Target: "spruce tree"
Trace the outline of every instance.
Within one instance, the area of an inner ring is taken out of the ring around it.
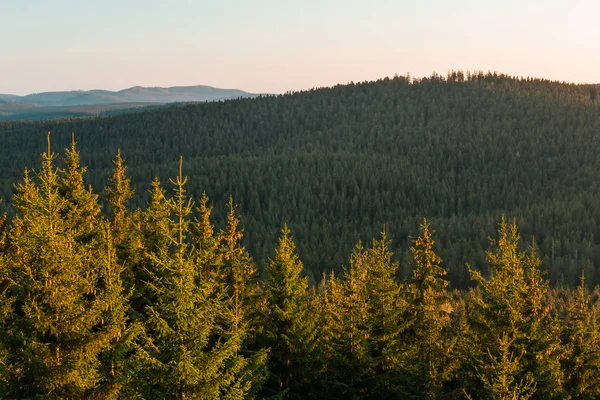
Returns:
[[[222,247],[219,239],[215,231],[215,228],[211,220],[212,216],[213,206],[209,204],[209,199],[207,194],[203,193],[197,210],[199,215],[192,227],[192,234],[195,251],[196,262],[202,275],[203,279],[212,281],[216,284],[223,285],[226,280],[227,275],[223,267]]]
[[[347,382],[354,396],[363,396],[367,391],[371,379],[374,362],[370,352],[370,342],[371,332],[369,322],[369,295],[367,285],[369,278],[369,265],[367,261],[367,251],[360,242],[355,247],[349,261],[349,265],[345,272],[342,290],[342,298],[338,299],[342,308],[338,311],[343,319],[343,332],[342,336],[344,347],[342,353],[342,361],[340,368],[348,374]]]
[[[401,323],[401,313],[405,306],[400,296],[400,287],[396,280],[396,274],[398,267],[398,263],[392,260],[393,253],[390,249],[391,242],[387,236],[387,231],[384,225],[380,239],[373,239],[372,245],[367,251],[366,257],[367,273],[366,287],[367,295],[367,323],[369,327],[369,339],[370,357],[373,364],[374,380],[371,384],[371,390],[375,390],[383,395],[387,396],[396,391],[397,374],[395,366],[400,362],[399,336],[402,329]]]
[[[140,268],[140,264],[142,252],[141,223],[141,216],[139,210],[131,212],[126,205],[135,192],[130,188],[131,180],[126,173],[126,166],[119,150],[113,162],[114,166],[112,173],[108,179],[108,184],[105,189],[105,197],[111,211],[111,215],[110,220],[112,232],[112,238],[116,251],[117,258],[120,263],[124,265],[123,282],[127,291],[131,292],[135,291],[137,269]]]
[[[565,344],[567,351],[567,355],[563,361],[562,367],[565,374],[564,392],[567,397],[579,399],[600,397],[600,330],[598,324],[598,311],[591,303],[590,296],[585,287],[585,277],[582,271],[581,284],[568,298],[566,318],[564,325]]]
[[[310,370],[309,364],[314,346],[314,321],[309,307],[308,288],[308,279],[301,276],[303,269],[303,265],[295,251],[295,245],[291,237],[289,228],[284,223],[274,258],[270,259],[266,269],[267,279],[264,285],[265,304],[266,308],[263,323],[264,344],[270,348],[269,357],[269,367],[270,375],[262,394],[268,396],[277,395],[286,398],[296,398],[305,390]]]
[[[114,232],[109,221],[104,220],[99,224],[100,234],[98,241],[98,246],[105,251],[98,251],[96,261],[100,267],[98,288],[104,292],[101,317],[111,341],[109,347],[99,355],[100,362],[101,380],[98,396],[107,399],[119,399],[127,397],[136,392],[131,388],[130,355],[135,349],[135,339],[141,332],[141,328],[137,322],[130,320],[130,292],[126,292],[123,283],[125,266],[118,258],[113,236]]]
[[[66,169],[60,171],[60,177],[59,192],[61,196],[65,201],[64,208],[62,212],[64,218],[70,229],[73,230],[77,241],[83,244],[93,239],[93,236],[98,234],[96,223],[100,213],[100,207],[98,201],[98,196],[94,194],[91,187],[86,188],[84,182],[84,178],[87,168],[81,165],[80,158],[80,154],[76,146],[74,135],[72,135],[71,146],[65,150],[65,154],[64,161]]]
[[[217,293],[222,296],[225,301],[220,317],[223,325],[223,335],[225,340],[230,336],[239,337],[241,341],[240,350],[236,352],[234,359],[238,366],[236,384],[240,387],[245,387],[246,395],[255,395],[266,377],[266,368],[267,352],[263,349],[255,349],[257,329],[260,323],[258,309],[258,276],[256,267],[251,257],[241,243],[243,232],[239,227],[240,221],[236,214],[236,207],[231,196],[228,203],[227,221],[225,229],[219,232],[218,237],[220,262],[218,264],[222,272],[217,275],[221,278],[215,282],[221,288]],[[206,204],[202,204],[201,212],[206,212]],[[206,229],[205,233],[211,230]]]
[[[129,212],[127,208],[127,203],[135,192],[131,188],[131,179],[127,176],[125,164],[119,148],[115,159],[113,160],[114,168],[112,173],[108,180],[108,186],[105,188],[106,198],[112,212],[112,218],[111,220],[115,234],[115,238],[118,242],[122,240],[130,227],[127,219]]]
[[[179,176],[173,181],[175,192],[173,198],[166,199],[158,183],[153,184],[153,196],[146,218],[149,230],[145,234],[147,246],[147,271],[146,290],[151,295],[152,301],[144,305],[141,314],[146,333],[145,341],[138,352],[136,384],[141,395],[148,398],[176,398],[183,399],[206,398],[243,398],[249,389],[237,381],[237,372],[242,366],[234,357],[240,349],[241,335],[235,334],[223,339],[218,328],[218,318],[223,306],[219,297],[212,293],[219,288],[213,282],[202,279],[193,254],[194,248],[189,244],[190,220],[193,204],[186,194],[185,186],[187,179],[182,176],[181,160]]]
[[[512,394],[527,399],[535,394],[547,397],[558,395],[562,379],[559,363],[562,358],[557,328],[548,299],[548,287],[538,268],[539,262],[533,245],[528,254],[519,250],[519,233],[515,222],[509,226],[502,217],[498,231],[498,239],[494,247],[486,253],[491,276],[486,280],[479,272],[471,270],[473,279],[478,283],[479,292],[472,296],[472,304],[470,312],[470,323],[475,332],[473,347],[477,349],[474,355],[477,376],[484,387],[472,388],[481,396],[496,398]]]
[[[321,391],[327,398],[360,398],[369,396],[369,385],[372,381],[374,364],[370,352],[369,342],[370,332],[368,321],[368,302],[367,283],[368,275],[366,259],[367,253],[360,242],[355,247],[344,275],[343,280],[338,279],[333,271],[329,277],[325,276],[320,286],[318,331],[319,355],[322,365],[319,379],[322,386]]]
[[[455,357],[452,351],[455,345],[455,340],[450,339],[450,330],[451,314],[453,310],[450,297],[446,291],[448,283],[444,278],[446,270],[440,266],[442,260],[434,251],[433,233],[428,222],[424,220],[420,227],[421,235],[413,240],[413,245],[410,249],[412,256],[412,261],[415,265],[412,278],[408,283],[406,292],[407,302],[407,311],[405,316],[407,347],[407,357],[403,361],[410,378],[405,386],[410,390],[416,390],[416,394],[423,395],[428,399],[439,398],[443,384],[450,380],[456,368]]]
[[[12,293],[13,285],[11,281],[7,253],[6,213],[0,217],[0,396],[3,396],[10,380],[10,374],[13,372],[11,359],[12,357],[9,340],[9,319],[13,312],[13,303],[14,299]]]
[[[15,285],[15,307],[11,329],[13,348],[15,377],[8,397],[81,398],[97,394],[103,377],[99,368],[99,355],[110,347],[116,333],[111,323],[104,320],[109,288],[101,282],[105,267],[98,264],[100,248],[97,241],[99,208],[96,196],[83,187],[83,170],[78,163],[78,154],[73,144],[67,155],[67,171],[61,171],[54,167],[55,156],[51,151],[48,137],[48,151],[42,155],[42,168],[35,176],[37,183],[26,172],[24,182],[18,185],[14,201],[16,213],[10,232],[10,266]]]

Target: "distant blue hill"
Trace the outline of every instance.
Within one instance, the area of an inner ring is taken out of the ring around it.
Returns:
[[[45,92],[21,96],[6,94],[0,94],[0,120],[16,120],[47,119],[71,117],[93,116],[102,114],[108,110],[112,112],[119,109],[130,111],[137,108],[179,102],[196,102],[215,101],[239,98],[257,97],[259,95],[236,89],[224,89],[198,85],[162,88],[158,87],[142,87],[138,86],[118,91],[101,90]]]

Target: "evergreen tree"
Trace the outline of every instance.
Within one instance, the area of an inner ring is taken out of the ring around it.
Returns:
[[[141,235],[141,254],[137,265],[134,264],[133,269],[131,273],[133,277],[133,294],[131,303],[132,311],[138,320],[139,314],[143,312],[146,305],[155,303],[158,299],[158,295],[156,291],[151,289],[149,283],[154,270],[155,256],[159,254],[165,257],[169,254],[170,244],[172,207],[166,197],[166,194],[159,181],[156,177],[152,183],[149,192],[150,200],[148,205],[142,216],[143,224]]]
[[[581,283],[574,293],[569,297],[567,305],[567,312],[564,330],[567,353],[562,368],[565,373],[565,380],[564,389],[566,397],[578,399],[591,398],[598,398],[600,394],[600,331],[598,325],[598,317],[597,310],[590,304],[591,300],[585,286],[585,278],[582,272]]]
[[[367,251],[365,262],[367,270],[366,288],[367,294],[367,323],[369,327],[369,341],[370,357],[373,364],[374,380],[370,385],[372,390],[378,392],[383,396],[389,396],[397,390],[395,383],[397,382],[396,366],[401,360],[399,336],[402,329],[401,320],[401,313],[405,306],[400,296],[400,287],[395,279],[399,263],[392,261],[393,253],[390,249],[390,241],[387,236],[385,225],[380,239],[374,239],[371,246]]]
[[[355,396],[364,396],[368,391],[368,385],[371,379],[374,361],[370,353],[370,339],[371,335],[369,321],[370,309],[367,283],[369,279],[369,265],[367,261],[368,253],[360,242],[355,248],[350,258],[348,267],[345,273],[345,278],[342,289],[343,296],[340,300],[341,307],[339,311],[342,318],[344,328],[341,337],[344,345],[342,356],[341,370],[349,374],[347,382]]]
[[[15,308],[11,328],[15,377],[7,397],[81,398],[97,394],[102,377],[99,367],[99,355],[109,347],[116,333],[111,323],[103,319],[110,290],[100,282],[104,271],[97,263],[99,247],[96,240],[98,207],[95,196],[83,187],[83,170],[78,164],[78,155],[73,144],[68,155],[67,171],[57,170],[53,164],[55,156],[50,149],[50,141],[48,137],[48,151],[42,155],[42,167],[36,177],[39,184],[34,182],[26,171],[24,182],[18,185],[14,201],[17,213],[10,232],[10,266],[15,285]]]
[[[525,256],[524,265],[526,276],[526,288],[525,307],[522,311],[526,322],[523,327],[523,337],[521,345],[525,350],[524,360],[528,371],[530,371],[535,380],[536,386],[536,396],[550,398],[560,396],[564,379],[564,375],[561,369],[561,362],[565,355],[560,339],[561,329],[556,309],[549,295],[550,289],[549,282],[545,279],[540,269],[541,261],[537,255],[534,237],[532,243]]]
[[[134,192],[131,188],[131,180],[126,173],[126,167],[122,158],[120,148],[114,160],[113,159],[114,168],[112,173],[108,180],[108,185],[105,190],[107,200],[112,212],[112,224],[116,240],[121,242],[130,227],[127,220],[128,213],[127,204],[128,200],[133,196]]]
[[[249,388],[236,382],[237,372],[241,367],[234,357],[240,346],[240,335],[232,335],[222,341],[218,340],[217,320],[222,308],[219,296],[214,296],[212,292],[218,288],[210,281],[201,280],[198,267],[194,264],[193,249],[188,242],[190,231],[190,215],[194,204],[186,196],[185,185],[188,179],[183,177],[180,160],[180,174],[173,183],[175,187],[175,196],[169,200],[164,197],[158,183],[153,184],[153,196],[146,220],[150,222],[145,242],[149,243],[146,287],[154,300],[143,307],[142,315],[147,337],[138,355],[136,385],[143,397],[188,399],[199,398],[243,398]]]
[[[96,223],[100,213],[100,208],[97,195],[93,193],[91,187],[86,188],[84,182],[84,178],[87,168],[81,165],[80,160],[80,155],[77,149],[73,133],[72,135],[71,146],[65,150],[65,157],[64,162],[67,168],[61,171],[60,177],[59,192],[61,196],[65,201],[64,208],[62,213],[66,224],[70,229],[74,230],[74,234],[77,241],[82,244],[92,240],[94,235],[98,234]]]
[[[477,373],[483,386],[476,390],[481,391],[480,396],[487,395],[492,398],[505,398],[511,394],[526,398],[534,394],[546,397],[557,395],[561,389],[562,378],[559,366],[561,357],[559,337],[547,297],[548,292],[547,284],[542,278],[538,269],[539,261],[532,245],[528,255],[518,249],[520,236],[515,222],[508,226],[502,217],[498,231],[499,238],[494,249],[487,251],[487,257],[490,269],[490,278],[485,280],[479,272],[471,271],[473,278],[478,284],[480,294],[472,297],[473,305],[470,314],[471,323],[476,333],[474,346],[479,353],[475,354]]]
[[[126,293],[122,278],[126,267],[118,258],[116,248],[113,241],[113,230],[110,222],[105,220],[100,223],[100,236],[97,244],[105,252],[98,252],[96,261],[100,268],[98,288],[105,293],[103,300],[101,317],[111,341],[109,347],[100,354],[100,364],[101,376],[100,389],[97,396],[106,399],[118,399],[125,398],[136,392],[131,388],[130,355],[136,348],[135,341],[136,337],[141,334],[141,325],[128,319],[130,304],[130,293]]]
[[[314,322],[309,305],[309,301],[307,293],[308,285],[308,279],[301,276],[303,269],[303,265],[295,251],[295,245],[291,237],[289,228],[284,223],[279,240],[279,244],[275,252],[275,257],[270,260],[266,268],[267,276],[264,292],[266,303],[266,314],[264,318],[264,339],[266,346],[270,347],[269,364],[270,375],[263,393],[267,396],[276,394],[285,398],[296,398],[303,391],[308,379],[309,371],[309,364],[314,346]]]
[[[243,231],[239,229],[240,221],[235,212],[236,207],[231,196],[228,203],[227,223],[225,229],[220,232],[217,238],[219,245],[220,267],[222,271],[219,275],[222,279],[216,283],[221,285],[220,293],[224,295],[225,303],[222,316],[224,324],[224,338],[231,336],[238,337],[243,341],[240,350],[235,357],[240,367],[238,384],[247,387],[248,395],[254,395],[262,384],[266,375],[266,368],[267,352],[263,349],[256,351],[251,348],[256,339],[255,335],[260,322],[258,311],[258,274],[253,260],[240,242],[243,237]],[[206,204],[202,204],[200,209],[206,212]],[[205,232],[211,231],[207,228]]]
[[[126,166],[119,150],[116,157],[113,161],[114,167],[112,174],[108,179],[108,184],[105,190],[105,196],[112,214],[110,219],[111,225],[113,242],[116,249],[117,258],[125,267],[123,279],[126,288],[129,293],[135,290],[137,270],[140,266],[142,251],[141,224],[141,216],[139,210],[132,212],[128,209],[127,204],[134,193],[130,186],[131,180],[126,173]]]
[[[0,395],[2,395],[10,380],[10,375],[13,371],[11,365],[11,360],[12,356],[9,341],[9,319],[13,312],[13,297],[11,293],[12,285],[10,277],[9,265],[6,252],[7,250],[6,214],[0,217]]]
[[[209,199],[206,193],[203,193],[198,208],[198,212],[199,216],[193,225],[192,235],[194,239],[196,262],[204,279],[211,280],[217,284],[224,284],[226,280],[227,275],[223,267],[222,247],[220,241],[215,232],[215,228],[211,220],[213,206],[209,204]]]
[[[333,271],[329,277],[324,277],[320,289],[320,299],[318,331],[319,335],[319,355],[323,364],[319,379],[322,385],[322,392],[325,398],[361,398],[370,396],[369,386],[373,378],[374,363],[370,353],[369,340],[370,336],[367,286],[368,275],[367,252],[360,242],[355,248],[351,256],[342,282],[336,278]]]
[[[405,362],[410,378],[405,387],[413,390],[429,399],[439,398],[443,385],[451,379],[456,368],[456,358],[452,351],[455,345],[455,339],[450,337],[451,314],[453,310],[450,297],[446,291],[448,283],[444,278],[447,271],[440,266],[442,260],[433,250],[434,243],[429,223],[425,219],[421,225],[421,235],[413,240],[413,245],[410,249],[412,256],[412,261],[415,265],[412,278],[407,285],[407,312],[405,316],[405,324],[407,325],[408,355]]]

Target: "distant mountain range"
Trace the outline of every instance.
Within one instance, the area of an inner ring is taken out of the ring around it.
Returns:
[[[181,102],[196,102],[215,101],[239,98],[254,97],[259,95],[236,89],[223,89],[199,85],[162,88],[158,87],[142,87],[138,86],[118,91],[100,90],[47,92],[31,94],[23,96],[4,94],[0,94],[0,120],[39,119],[46,119],[102,115],[106,111],[113,113],[119,110],[126,112],[149,106],[154,107],[170,103]]]

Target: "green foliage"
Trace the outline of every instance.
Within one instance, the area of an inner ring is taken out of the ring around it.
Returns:
[[[600,333],[598,325],[598,309],[591,304],[591,299],[586,289],[584,275],[582,274],[580,287],[569,297],[566,312],[567,323],[563,326],[567,351],[567,356],[564,360],[563,370],[565,371],[565,392],[569,398],[595,398],[600,396]]]
[[[279,244],[275,251],[275,257],[270,260],[267,266],[267,278],[264,284],[265,308],[263,319],[263,340],[266,346],[270,347],[269,364],[270,375],[265,386],[264,395],[269,396],[279,392],[287,398],[297,398],[305,389],[309,375],[310,362],[314,344],[315,334],[314,321],[308,295],[308,278],[302,277],[303,265],[295,251],[295,245],[291,237],[289,228],[284,223],[279,240]]]
[[[505,398],[512,396],[528,398],[535,393],[546,398],[555,396],[562,391],[563,372],[560,368],[560,361],[563,356],[560,340],[560,332],[553,316],[554,311],[548,296],[548,287],[538,268],[540,263],[532,246],[527,254],[519,250],[519,235],[516,222],[508,226],[503,217],[498,228],[498,239],[487,253],[490,270],[490,278],[485,280],[479,272],[472,271],[473,278],[478,284],[480,291],[472,296],[473,307],[469,317],[475,333],[472,345],[478,347],[479,355],[475,357],[477,374],[481,386],[476,386],[480,396],[484,393],[491,398]]]
[[[438,398],[444,385],[453,378],[457,367],[457,358],[454,352],[457,339],[451,329],[451,316],[454,310],[450,296],[446,291],[448,283],[445,279],[446,271],[440,265],[442,261],[433,250],[434,242],[430,225],[425,219],[421,225],[421,235],[413,240],[413,245],[410,249],[415,266],[412,279],[408,283],[405,293],[407,303],[406,312],[404,319],[407,326],[404,334],[407,353],[405,357],[404,372],[408,373],[408,382],[412,382],[413,394],[425,393],[427,398]]]
[[[111,280],[114,275],[110,270],[115,267],[105,255],[97,197],[83,187],[83,174],[85,170],[79,166],[75,143],[67,152],[67,170],[57,170],[53,163],[55,156],[51,151],[48,138],[48,151],[42,155],[42,167],[33,180],[26,171],[23,183],[19,184],[14,198],[17,214],[12,223],[8,264],[15,301],[9,331],[12,359],[12,378],[7,388],[6,397],[28,397],[42,394],[48,398],[79,398],[96,394],[103,379],[100,369],[100,355],[111,346],[118,335],[123,318],[119,279]]]
[[[284,220],[294,229],[296,243],[311,283],[334,268],[339,277],[354,242],[368,243],[385,223],[397,240],[391,250],[402,260],[410,258],[408,237],[425,214],[438,230],[439,252],[453,287],[464,289],[473,285],[464,263],[486,272],[486,238],[501,214],[518,216],[523,237],[534,235],[549,280],[575,287],[583,267],[590,287],[599,283],[600,245],[596,216],[600,214],[600,169],[597,164],[600,151],[600,97],[592,101],[591,87],[490,73],[464,73],[457,71],[446,77],[435,75],[419,80],[398,77],[281,95],[206,104],[187,105],[121,116],[50,122],[0,122],[2,173],[0,177],[0,197],[11,198],[13,185],[26,167],[35,167],[43,148],[38,135],[51,128],[55,143],[68,148],[72,131],[77,133],[83,161],[89,166],[88,177],[94,188],[102,188],[114,167],[110,161],[119,147],[128,161],[134,195],[129,206],[142,208],[149,201],[147,185],[157,175],[163,183],[177,174],[177,158],[182,154],[193,178],[186,189],[197,200],[205,190],[215,202],[215,215],[225,216],[228,196],[233,195],[243,216],[244,245],[253,256],[261,274],[276,243],[277,232]],[[400,277],[407,280],[412,275],[407,263],[401,263]]]
[[[136,384],[140,394],[146,398],[242,398],[249,389],[247,384],[240,383],[237,379],[240,370],[246,368],[246,360],[236,357],[243,337],[239,331],[226,336],[219,336],[218,319],[223,310],[219,288],[214,282],[201,279],[200,268],[195,264],[194,249],[187,240],[190,234],[190,215],[193,209],[193,202],[187,196],[185,186],[187,179],[183,177],[180,163],[180,172],[176,180],[170,182],[176,187],[173,197],[167,199],[157,180],[153,185],[153,196],[145,219],[149,229],[144,235],[149,245],[145,265],[147,277],[145,281],[146,291],[152,300],[145,304],[141,312],[141,318],[146,334],[137,356],[137,369]]]
[[[203,193],[197,208],[188,193],[181,160],[173,192],[165,192],[157,178],[152,182],[145,210],[132,210],[128,202],[134,192],[119,152],[105,192],[109,213],[103,214],[98,195],[86,183],[86,167],[81,165],[79,152],[73,139],[64,159],[64,168],[57,166],[49,142],[38,172],[26,172],[13,197],[14,216],[10,219],[0,218],[0,398],[137,399],[183,399],[312,398],[335,399],[418,398],[594,398],[600,396],[599,289],[589,293],[584,278],[576,290],[564,285],[551,288],[534,242],[524,251],[516,224],[500,220],[498,235],[486,253],[487,269],[469,268],[475,287],[468,290],[450,289],[447,270],[439,255],[429,221],[422,221],[420,234],[409,247],[411,268],[401,266],[402,255],[395,254],[386,228],[366,247],[359,242],[340,276],[333,268],[316,286],[311,285],[312,274],[305,270],[289,228],[284,223],[274,255],[267,264],[263,281],[246,245],[253,232],[246,234],[231,196],[222,224],[213,225],[209,197]]]

